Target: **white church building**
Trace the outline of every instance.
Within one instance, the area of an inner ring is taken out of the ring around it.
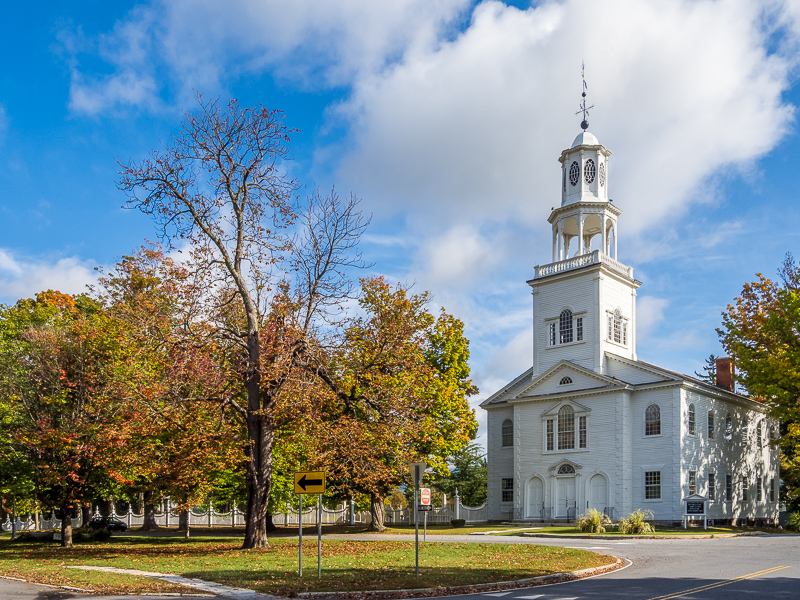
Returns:
[[[718,360],[716,386],[636,359],[636,295],[641,283],[617,256],[618,222],[622,211],[608,198],[610,153],[582,122],[583,130],[559,159],[562,166],[561,204],[548,216],[552,229],[552,263],[537,267],[529,283],[533,298],[533,366],[480,404],[487,412],[488,511],[490,520],[573,520],[593,507],[616,520],[639,508],[652,512],[654,522],[673,524],[682,521],[688,496],[706,498],[707,518],[719,525],[778,520],[779,453],[771,441],[778,434],[777,423],[766,416],[764,405],[734,391],[733,367],[727,359]]]

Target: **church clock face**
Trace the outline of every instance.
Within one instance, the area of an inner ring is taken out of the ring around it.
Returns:
[[[580,168],[577,162],[573,161],[570,167],[569,176],[570,182],[572,186],[576,186],[580,176]]]
[[[603,186],[605,182],[606,176],[604,163],[601,162],[599,165],[598,172],[598,180],[601,186]]]
[[[596,170],[594,161],[592,159],[588,159],[584,166],[584,179],[587,184],[591,184],[595,179]]]

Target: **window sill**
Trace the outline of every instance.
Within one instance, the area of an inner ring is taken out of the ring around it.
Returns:
[[[587,343],[585,339],[583,340],[564,343],[558,343],[554,345],[548,344],[545,349],[553,349],[573,346]]]
[[[557,454],[562,454],[579,453],[590,452],[592,448],[585,448],[572,449],[560,450],[544,450],[543,453],[548,455]]]
[[[643,499],[642,502],[645,503],[663,503],[664,501],[663,497],[658,499]]]
[[[607,339],[603,340],[607,343],[617,347],[626,349],[628,348],[627,344],[622,344],[622,343]]]

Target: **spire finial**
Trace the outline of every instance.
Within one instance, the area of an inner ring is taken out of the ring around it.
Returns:
[[[575,114],[583,114],[583,119],[580,125],[585,132],[588,128],[589,124],[587,119],[590,109],[594,108],[594,105],[586,106],[587,86],[585,78],[585,65],[583,61],[581,70],[582,78],[582,98],[580,108]]]

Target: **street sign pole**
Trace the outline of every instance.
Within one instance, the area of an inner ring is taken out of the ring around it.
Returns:
[[[424,518],[424,534],[423,541],[426,542],[427,530],[427,511],[425,511]]]
[[[321,497],[321,493],[318,496],[318,547],[318,579],[321,579],[321,549],[322,545],[321,541],[322,527],[322,516]]]
[[[418,499],[420,479],[420,465],[414,465],[414,483],[415,487],[414,494],[414,506],[415,528],[415,551],[416,555],[415,576],[419,578],[419,551],[418,518]]]
[[[302,577],[303,573],[303,566],[302,561],[303,557],[302,552],[302,543],[303,539],[302,532],[302,522],[303,500],[303,495],[300,495],[299,500],[299,576]]]

